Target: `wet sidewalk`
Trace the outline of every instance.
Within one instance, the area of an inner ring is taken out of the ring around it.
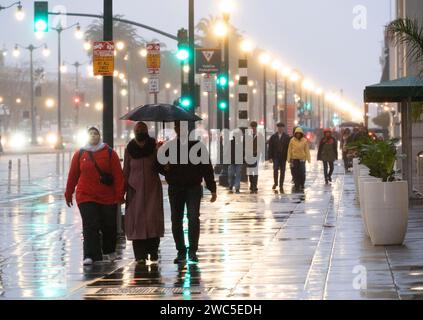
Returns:
[[[213,204],[209,203],[210,195],[206,193],[201,212],[202,230],[199,253],[199,263],[180,266],[172,264],[176,253],[171,233],[168,200],[165,196],[166,234],[161,243],[159,266],[139,266],[134,263],[131,243],[120,243],[122,259],[116,263],[82,267],[81,223],[78,210],[65,208],[61,190],[63,183],[61,179],[46,193],[37,196],[36,190],[31,191],[33,197],[16,201],[2,199],[0,211],[0,299],[248,299],[423,299],[423,210],[411,209],[408,234],[404,247],[374,247],[364,234],[359,208],[356,204],[353,177],[343,174],[343,166],[336,166],[333,185],[325,187],[320,163],[315,162],[309,166],[305,194],[290,194],[290,175],[287,171],[286,194],[275,194],[271,189],[273,177],[271,167],[261,169],[258,195],[250,195],[244,183],[240,195],[230,194],[219,188],[218,201]]]

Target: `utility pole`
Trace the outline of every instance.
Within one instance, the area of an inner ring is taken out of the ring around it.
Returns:
[[[113,147],[114,140],[113,129],[113,76],[104,76],[103,79],[103,140],[111,147]],[[103,41],[113,41],[113,0],[103,0],[103,10],[104,14],[103,21]]]
[[[189,75],[188,80],[190,96],[193,105],[190,110],[193,115],[195,114],[195,108],[198,107],[194,104],[195,98],[194,100],[195,94],[195,51],[194,34],[195,30],[194,19],[195,18],[194,11],[195,10],[194,5],[194,0],[189,0],[189,40],[189,56],[188,60],[189,64]],[[195,129],[195,124],[192,120],[189,124],[189,132]]]

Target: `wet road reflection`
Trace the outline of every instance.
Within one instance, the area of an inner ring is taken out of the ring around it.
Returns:
[[[230,194],[220,188],[218,202],[211,204],[205,199],[201,213],[202,235],[200,241],[199,264],[174,265],[175,250],[170,225],[169,205],[165,198],[166,232],[161,244],[159,265],[139,265],[134,262],[131,243],[120,243],[121,260],[114,263],[82,267],[81,221],[77,210],[65,208],[61,194],[62,181],[52,181],[48,186],[58,192],[50,192],[40,188],[41,196],[37,196],[33,186],[22,186],[22,192],[32,197],[20,201],[0,200],[0,299],[179,299],[183,300],[200,299],[408,299],[423,298],[423,217],[418,210],[410,212],[410,228],[405,247],[373,247],[364,234],[359,209],[355,203],[353,176],[343,175],[343,167],[337,166],[332,186],[324,186],[320,164],[314,162],[309,167],[305,194],[293,194],[287,172],[286,195],[271,191],[272,172],[270,167],[260,172],[259,195],[250,195],[245,185],[240,195]],[[364,267],[367,275],[366,288],[354,288],[355,268]]]

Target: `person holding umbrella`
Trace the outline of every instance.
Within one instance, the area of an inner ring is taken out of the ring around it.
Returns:
[[[126,199],[125,232],[128,240],[132,240],[134,254],[137,262],[142,264],[147,262],[148,255],[151,264],[156,264],[159,258],[158,251],[159,250],[160,238],[164,236],[164,222],[163,195],[162,184],[159,176],[160,166],[157,160],[157,149],[155,139],[150,137],[148,133],[148,126],[143,122],[138,122],[134,128],[135,138],[129,142],[125,150],[124,163],[124,168],[123,170],[125,179]]]
[[[188,222],[188,234],[189,246],[188,257],[191,262],[198,262],[197,252],[199,244],[200,232],[200,205],[203,194],[202,181],[205,180],[206,184],[212,195],[210,202],[215,202],[217,198],[216,187],[216,183],[214,177],[214,171],[208,155],[207,149],[200,141],[188,141],[188,136],[181,136],[181,127],[179,121],[175,121],[175,131],[177,135],[176,139],[169,141],[168,144],[175,144],[175,148],[169,147],[169,153],[176,149],[176,154],[169,156],[177,161],[165,164],[161,162],[164,167],[165,178],[169,186],[168,191],[171,211],[172,231],[177,251],[177,256],[174,260],[175,264],[185,263],[187,251],[184,238],[183,222],[185,209],[186,206]],[[193,148],[199,149],[197,154],[200,159],[207,159],[207,162],[200,161],[198,164],[193,162],[190,155]],[[184,149],[187,154],[183,154]],[[183,158],[188,161],[182,161]]]

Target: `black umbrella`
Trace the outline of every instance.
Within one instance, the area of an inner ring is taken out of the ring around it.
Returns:
[[[341,127],[359,127],[360,125],[359,123],[353,122],[346,122],[342,123],[338,126]]]
[[[174,105],[168,104],[148,104],[136,108],[120,118],[121,120],[140,121],[164,122],[183,121],[201,121],[202,119],[196,115],[192,114],[180,107]]]

